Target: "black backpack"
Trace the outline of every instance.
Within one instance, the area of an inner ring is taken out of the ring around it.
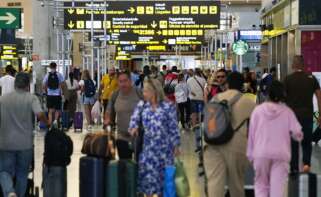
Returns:
[[[93,97],[96,93],[96,87],[93,81],[91,80],[85,80],[85,91],[84,93],[86,97]]]
[[[70,137],[67,135],[61,130],[56,128],[52,128],[48,132],[45,137],[45,145],[44,160],[44,164],[47,166],[60,166],[64,167],[70,164],[71,160],[71,156],[73,152],[73,143]]]
[[[59,78],[57,72],[49,72],[48,79],[48,88],[54,90],[59,88]]]
[[[175,93],[175,84],[172,84],[172,82],[176,79],[172,79],[168,84],[165,84],[164,89],[165,96],[166,95],[170,95]]]

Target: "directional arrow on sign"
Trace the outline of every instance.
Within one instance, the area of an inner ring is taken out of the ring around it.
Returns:
[[[6,12],[6,16],[0,16],[0,21],[7,21],[6,24],[8,25],[13,23],[16,19],[16,18],[12,13],[8,12]]]
[[[76,25],[71,21],[68,23],[68,27],[71,29]]]
[[[168,42],[165,38],[162,42],[165,44],[169,43]]]
[[[135,12],[135,8],[131,7],[129,7],[131,8],[127,10],[132,14],[136,13]]]
[[[75,10],[73,9],[68,9],[68,13],[71,14],[73,14]]]
[[[157,24],[154,20],[153,23],[152,22],[151,27],[156,28],[157,26]]]
[[[163,33],[160,31],[155,32],[159,35],[161,35]]]

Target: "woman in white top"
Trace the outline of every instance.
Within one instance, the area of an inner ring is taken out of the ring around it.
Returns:
[[[187,124],[189,123],[189,114],[190,116],[189,107],[189,101],[188,97],[189,93],[188,87],[183,74],[179,74],[178,77],[178,83],[175,88],[175,98],[178,105],[179,113],[179,115],[182,127],[185,129],[187,128]]]
[[[72,120],[76,111],[77,105],[77,92],[79,89],[79,85],[77,80],[73,78],[75,77],[74,76],[73,72],[70,72],[69,75],[69,80],[66,81],[67,90],[67,94],[65,100],[66,98],[66,105],[67,111],[68,111],[71,118]]]

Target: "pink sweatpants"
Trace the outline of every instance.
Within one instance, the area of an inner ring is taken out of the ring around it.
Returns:
[[[284,195],[285,187],[289,171],[289,162],[281,161],[282,160],[264,159],[254,159],[255,179],[255,196],[258,197],[283,197]]]

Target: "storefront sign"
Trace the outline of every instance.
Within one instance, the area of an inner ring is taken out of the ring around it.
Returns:
[[[262,38],[262,31],[256,30],[240,30],[239,33],[239,39],[242,40],[255,42],[254,41],[260,42]]]
[[[247,53],[249,49],[249,47],[248,43],[244,42],[246,41],[240,40],[234,43],[233,44],[232,48],[234,53],[238,55],[243,55]]]

